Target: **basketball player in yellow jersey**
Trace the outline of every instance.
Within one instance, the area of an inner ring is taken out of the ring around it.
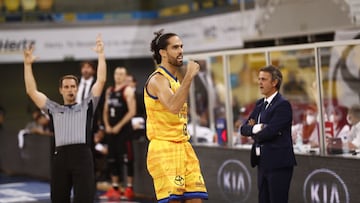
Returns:
[[[153,179],[157,199],[159,203],[201,203],[203,198],[207,200],[208,196],[202,174],[201,173],[199,161],[191,145],[188,141],[189,137],[187,130],[187,99],[191,82],[199,70],[199,65],[191,60],[187,65],[186,72],[180,84],[178,79],[180,68],[183,64],[183,45],[181,40],[175,33],[170,33],[162,34],[161,30],[156,36],[151,43],[151,50],[158,67],[149,77],[144,89],[144,98],[147,116],[146,126],[147,136],[150,141],[148,149],[147,162],[147,167],[149,172]]]

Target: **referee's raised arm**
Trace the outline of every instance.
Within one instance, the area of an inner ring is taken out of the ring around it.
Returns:
[[[47,98],[46,95],[38,91],[37,88],[36,82],[33,73],[32,68],[32,64],[35,60],[38,57],[33,56],[34,46],[30,46],[24,49],[24,78],[25,82],[26,92],[29,95],[32,100],[36,105],[38,107],[41,109],[45,106]]]
[[[98,55],[98,62],[97,75],[97,79],[91,90],[93,95],[93,96],[98,97],[96,96],[101,96],[103,88],[105,84],[106,80],[107,69],[104,52],[104,43],[103,43],[101,35],[99,34],[96,39],[96,45],[93,49]]]

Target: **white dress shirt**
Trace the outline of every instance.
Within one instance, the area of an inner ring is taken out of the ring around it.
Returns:
[[[79,105],[81,103],[83,98],[82,99],[83,90],[84,92],[84,87],[86,86],[84,94],[84,98],[86,98],[89,94],[91,87],[93,83],[94,77],[90,77],[90,78],[86,80],[82,77],[80,81],[78,91],[76,97],[76,101]]]
[[[264,102],[266,101],[268,102],[266,107],[265,108],[265,109],[269,107],[270,106],[273,99],[275,97],[278,92],[277,90],[276,92],[271,95],[270,97],[266,98],[264,98]],[[256,134],[262,130],[262,125],[264,124],[259,123],[257,124],[255,124],[252,130],[253,133]]]

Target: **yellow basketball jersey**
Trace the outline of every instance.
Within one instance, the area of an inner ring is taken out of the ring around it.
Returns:
[[[146,128],[147,136],[149,140],[155,139],[160,140],[164,140],[178,142],[188,141],[190,137],[187,130],[187,103],[185,103],[179,113],[175,114],[170,112],[166,107],[162,105],[157,97],[150,95],[147,91],[147,82],[144,89],[144,99],[147,117],[146,124]],[[177,91],[180,86],[180,84],[176,77],[169,72],[163,67],[158,67],[154,73],[150,75],[150,79],[154,74],[161,74],[167,78],[169,82],[170,87],[174,93]]]

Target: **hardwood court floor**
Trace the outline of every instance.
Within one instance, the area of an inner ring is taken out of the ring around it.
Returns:
[[[45,181],[37,180],[37,179],[18,176],[10,176],[0,173],[0,203],[35,203],[33,202],[40,203],[51,203],[50,196],[50,187],[49,182]],[[104,201],[96,200],[95,203],[152,203],[156,201],[146,197],[136,194],[136,198],[131,201],[124,200],[110,201]],[[101,195],[103,192],[98,190],[97,196]]]

